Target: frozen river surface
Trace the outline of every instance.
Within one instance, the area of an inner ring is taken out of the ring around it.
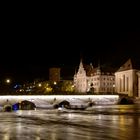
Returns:
[[[140,140],[140,107],[135,105],[123,105],[119,106],[115,105],[113,106],[95,106],[86,110],[82,111],[72,111],[67,110],[63,112],[57,110],[39,109],[32,111],[27,111],[5,112],[0,112],[0,140]]]

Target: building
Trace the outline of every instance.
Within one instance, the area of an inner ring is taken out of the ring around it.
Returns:
[[[140,72],[139,70],[137,74],[138,76],[138,92],[137,97],[140,97]]]
[[[60,70],[62,69],[58,68],[50,68],[49,71],[49,81],[53,82],[57,82],[60,81]]]
[[[101,68],[100,65],[98,67],[94,68],[92,64],[88,65],[83,65],[83,63],[81,59],[78,71],[75,73],[74,78],[74,82],[75,90],[76,92],[80,92],[87,93],[85,92],[102,93],[110,93],[110,94],[114,93],[115,89],[115,77],[114,72],[113,72],[109,69],[110,70],[105,70],[105,68]]]
[[[78,71],[74,76],[74,83],[75,91],[78,92],[87,92],[87,79],[86,72],[83,66],[82,60],[81,59]]]
[[[115,89],[117,93],[125,94],[129,96],[138,97],[140,97],[140,69],[139,71],[140,67],[139,62],[135,61],[137,60],[132,59],[128,59],[115,73]]]

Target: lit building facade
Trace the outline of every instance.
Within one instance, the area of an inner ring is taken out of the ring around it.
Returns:
[[[140,97],[140,70],[138,73],[137,71],[138,79],[138,96],[136,97]]]
[[[80,63],[78,72],[74,75],[74,83],[75,91],[78,92],[86,92],[87,90],[87,81],[86,72],[83,66],[82,60]]]
[[[138,64],[134,61],[133,61],[130,59],[128,59],[115,73],[115,89],[117,93],[125,94],[129,96],[138,97],[140,97],[140,71],[138,69]]]
[[[88,65],[84,67],[81,59],[80,63],[79,68],[77,73],[75,73],[74,78],[74,83],[75,91],[77,92],[81,92],[86,93],[86,92],[103,93],[109,93],[111,94],[115,92],[115,76],[113,72],[106,71],[102,70],[103,69],[99,66],[96,68],[93,67],[92,64]]]

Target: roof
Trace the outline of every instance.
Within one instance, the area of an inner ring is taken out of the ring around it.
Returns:
[[[117,70],[117,72],[129,70],[136,69],[136,70],[140,70],[140,61],[138,59],[130,58]]]
[[[112,67],[107,66],[103,65],[102,65],[99,67],[94,68],[92,65],[84,65],[84,69],[86,70],[86,75],[88,76],[95,75],[96,72],[97,74],[97,70],[101,70],[101,73],[107,74],[108,73],[112,74],[113,73],[117,70]]]
[[[86,75],[88,76],[95,75],[93,74],[97,71],[96,70],[91,64],[89,65],[84,64],[84,68],[86,72]]]

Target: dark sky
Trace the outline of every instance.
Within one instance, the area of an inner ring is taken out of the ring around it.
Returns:
[[[137,24],[138,18],[133,18],[129,16],[117,16],[117,12],[112,16],[107,16],[107,13],[102,13],[98,14],[92,13],[84,13],[79,11],[74,13],[69,12],[67,13],[63,12],[49,13],[40,14],[31,12],[25,14],[24,12],[19,14],[8,13],[3,18],[1,26],[1,36],[0,65],[0,73],[1,79],[8,76],[12,77],[16,81],[27,80],[31,80],[37,78],[48,79],[48,67],[62,67],[68,69],[78,67],[81,56],[82,56],[84,63],[88,64],[91,62],[96,66],[100,59],[100,64],[110,65],[114,67],[118,67],[123,61],[130,57],[136,57],[140,59],[139,51],[140,45],[140,28]]]

